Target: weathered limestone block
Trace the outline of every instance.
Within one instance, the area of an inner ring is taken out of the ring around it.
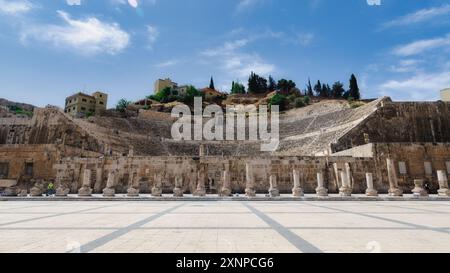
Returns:
[[[21,197],[27,197],[28,195],[28,193],[26,189],[23,189],[19,191],[18,196]]]
[[[300,172],[297,170],[293,170],[293,181],[294,187],[293,185],[292,193],[294,197],[300,197],[304,196],[304,192],[300,185]]]
[[[92,195],[91,180],[91,170],[89,169],[85,169],[83,177],[82,187],[78,190],[78,195],[82,197],[87,197]]]
[[[173,191],[174,198],[175,197],[183,197],[183,191],[182,186],[183,188],[183,182],[181,177],[177,176],[175,178],[175,187]]]
[[[13,187],[9,187],[5,189],[3,193],[5,197],[6,196],[17,196],[18,190],[18,188],[14,186]]]
[[[318,187],[316,188],[316,192],[317,196],[321,197],[325,197],[328,196],[328,188],[327,190],[324,186],[324,180],[323,173],[317,173],[317,179]]]
[[[206,186],[205,188],[206,173],[203,167],[198,171],[197,176],[197,185],[196,189],[194,193],[194,196],[201,197],[206,196]]]
[[[64,197],[68,195],[70,191],[70,189],[66,187],[62,184],[60,184],[57,188],[55,194],[55,196],[60,197]]]
[[[161,197],[162,195],[162,175],[160,174],[155,174],[154,177],[154,186],[152,187],[151,194],[154,197]]]
[[[437,172],[439,184],[440,189],[438,190],[438,194],[439,196],[443,196],[445,197],[450,196],[450,191],[448,187],[448,179],[447,175],[445,171],[439,170]]]
[[[342,185],[339,190],[339,194],[342,196],[351,196],[352,192],[352,189],[350,185],[349,177],[347,173],[343,171],[341,171],[340,174]]]
[[[135,172],[130,176],[129,181],[129,187],[127,191],[127,196],[130,197],[138,197],[140,192],[139,185],[140,178],[136,172]]]
[[[388,192],[389,194],[389,196],[403,196],[403,192],[400,188],[399,190],[398,181],[398,180],[395,167],[394,162],[392,159],[388,158],[387,161],[387,167],[389,183],[390,187]]]
[[[30,190],[30,195],[34,197],[38,196],[42,196],[42,195],[44,191],[42,183],[35,183],[33,187]]]
[[[414,182],[415,187],[412,191],[414,195],[424,197],[428,196],[428,193],[423,187],[424,182],[423,179],[415,179]]]
[[[277,176],[275,174],[271,174],[273,175],[270,175],[270,186],[269,193],[270,197],[279,197],[280,195],[277,182]]]
[[[366,173],[366,180],[367,186],[366,195],[369,196],[373,197],[378,196],[378,192],[374,187],[373,178],[373,174],[371,173]]]
[[[247,197],[254,197],[256,196],[255,185],[252,167],[248,162],[246,165],[246,187],[245,192]]]
[[[220,191],[220,196],[230,196],[232,195],[231,186],[231,179],[230,174],[228,170],[224,170],[223,172],[222,179],[223,185]]]
[[[103,196],[106,197],[114,197],[115,195],[115,185],[116,171],[110,171],[108,175],[106,187],[103,190]]]

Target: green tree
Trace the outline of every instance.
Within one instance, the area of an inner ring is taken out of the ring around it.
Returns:
[[[123,98],[121,99],[120,99],[116,105],[116,110],[122,112],[124,112],[128,106],[132,103],[131,101],[127,101],[127,100]]]
[[[333,84],[331,92],[333,97],[336,98],[342,98],[345,92],[345,90],[342,83],[338,81]]]
[[[277,84],[273,78],[272,76],[269,76],[268,82],[269,81],[268,87],[268,91],[275,91],[277,88]]]
[[[238,82],[234,82],[233,80],[231,91],[231,94],[244,94],[246,93],[245,86],[242,84]]]
[[[280,109],[280,110],[284,110],[286,102],[286,96],[283,95],[279,93],[278,93],[273,96],[272,97],[269,101],[269,106],[276,105],[278,105]]]
[[[353,74],[352,74],[350,79],[349,92],[349,97],[351,97],[356,100],[360,100],[361,98],[360,92],[357,81],[356,76]]]
[[[267,81],[265,78],[261,77],[253,72],[252,71],[248,81],[248,92],[251,93],[255,94],[260,93],[266,93],[268,89],[267,82]]]
[[[326,98],[329,97],[329,92],[328,87],[325,83],[324,85],[323,83],[320,95],[320,97]]]
[[[209,88],[215,90],[215,87],[213,77],[211,77]]]
[[[316,96],[321,96],[322,92],[322,85],[319,79],[317,83],[314,87],[314,90],[316,94]]]
[[[285,94],[289,94],[292,89],[296,87],[296,83],[291,80],[282,79],[278,81],[278,88],[281,92],[281,93]]]
[[[310,79],[308,79],[307,89],[306,91],[306,95],[310,97],[314,96],[313,90]]]

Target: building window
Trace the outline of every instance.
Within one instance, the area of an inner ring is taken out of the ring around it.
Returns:
[[[87,100],[83,98],[82,101],[83,102],[87,102]]]
[[[75,108],[74,106],[72,110],[76,111],[75,110]]]
[[[431,175],[433,174],[432,166],[431,162],[424,162],[425,174],[430,176]]]
[[[104,105],[104,104],[101,100],[99,103],[100,105]]]
[[[407,173],[406,163],[402,161],[399,161],[399,173],[402,175],[406,175]]]
[[[85,107],[81,107],[81,110],[84,111],[87,109]]]
[[[0,162],[0,178],[8,178],[9,168],[9,163],[5,162]]]
[[[33,170],[34,164],[31,162],[26,162],[25,165],[25,175],[30,176],[34,175],[33,174]]]
[[[103,97],[100,93],[100,98],[102,98]]]

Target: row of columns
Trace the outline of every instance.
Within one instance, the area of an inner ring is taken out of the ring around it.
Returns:
[[[403,192],[399,187],[394,165],[392,160],[388,159],[387,165],[389,184],[389,196],[402,196]],[[344,197],[352,195],[352,189],[350,171],[346,163],[346,170],[339,172],[339,176],[342,182],[339,190],[339,194]],[[246,183],[245,194],[249,197],[256,197],[255,180],[251,164],[246,164]],[[193,195],[201,197],[206,195],[205,181],[206,179],[206,170],[204,166],[199,169],[196,175],[197,181],[196,189]],[[92,195],[91,180],[91,170],[85,169],[83,176],[82,186],[78,191],[78,195],[82,197]],[[437,174],[440,188],[438,192],[438,196],[450,196],[450,191],[448,187],[448,178],[445,171],[439,170]],[[219,196],[231,196],[232,192],[231,187],[231,178],[229,170],[224,170],[222,174],[222,187],[219,192]],[[103,190],[104,197],[111,197],[115,196],[115,183],[117,171],[113,170],[108,175],[106,186]],[[139,177],[135,171],[130,177],[129,187],[126,194],[131,197],[139,196]],[[300,184],[300,170],[293,169],[293,181],[292,196],[297,197],[305,196]],[[328,190],[325,186],[324,175],[320,171],[317,175],[317,185],[316,192],[317,196],[322,197],[328,196]],[[276,197],[280,196],[276,174],[271,174],[269,180],[270,187],[268,193],[270,197]],[[374,186],[373,173],[366,173],[366,183],[367,185],[366,196],[378,196],[378,193]],[[155,183],[151,191],[153,196],[157,197],[162,196],[162,174],[154,174]],[[414,183],[415,187],[412,191],[415,196],[428,196],[427,192],[423,187],[424,180],[415,178]],[[178,175],[175,179],[175,186],[173,192],[174,197],[183,197],[183,178]],[[60,186],[56,192],[56,196],[66,196],[69,190]]]

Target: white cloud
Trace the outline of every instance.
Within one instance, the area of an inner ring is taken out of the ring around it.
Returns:
[[[50,43],[56,47],[69,49],[81,54],[90,55],[104,53],[113,55],[119,53],[129,45],[130,41],[129,34],[121,29],[117,23],[109,23],[103,22],[94,17],[90,17],[83,20],[78,20],[72,19],[68,13],[58,10],[58,14],[65,24],[61,25],[36,25],[23,29],[21,34],[23,43],[31,40],[46,43]]]
[[[147,31],[148,47],[151,49],[158,38],[160,33],[157,27],[149,25],[147,25]]]
[[[22,0],[10,1],[0,0],[0,13],[2,13],[10,15],[16,15],[26,13],[32,9],[33,8],[33,4],[26,0]]]
[[[77,6],[81,5],[81,0],[66,0],[66,3],[71,6]]]
[[[245,46],[249,43],[249,39],[241,39],[231,42],[226,42],[223,46],[216,48],[208,49],[202,52],[202,56],[203,55],[211,57],[223,55],[227,55],[234,54],[236,50],[241,48]]]
[[[400,60],[397,65],[393,65],[390,67],[390,71],[398,73],[403,73],[419,71],[418,66],[422,61],[414,59],[406,59],[404,60]]]
[[[385,95],[390,94],[394,99],[409,100],[437,100],[439,91],[446,87],[450,87],[450,70],[434,73],[419,73],[405,79],[399,80],[391,80],[384,83],[379,86],[381,91],[380,95]]]
[[[400,56],[410,56],[419,54],[429,50],[443,47],[448,46],[450,46],[450,34],[447,34],[446,36],[438,38],[420,40],[404,45],[398,47],[393,50],[393,54]]]
[[[176,59],[172,59],[172,60],[165,61],[157,64],[155,66],[159,68],[165,68],[169,67],[174,66],[180,63],[181,61]]]
[[[435,7],[427,9],[423,9],[418,11],[388,22],[383,24],[383,28],[386,28],[402,26],[407,26],[413,24],[421,23],[432,20],[436,19],[436,17],[445,15],[450,14],[450,3],[439,7]]]
[[[239,0],[237,5],[236,8],[236,12],[241,12],[246,10],[252,7],[253,7],[263,1],[264,0]]]

